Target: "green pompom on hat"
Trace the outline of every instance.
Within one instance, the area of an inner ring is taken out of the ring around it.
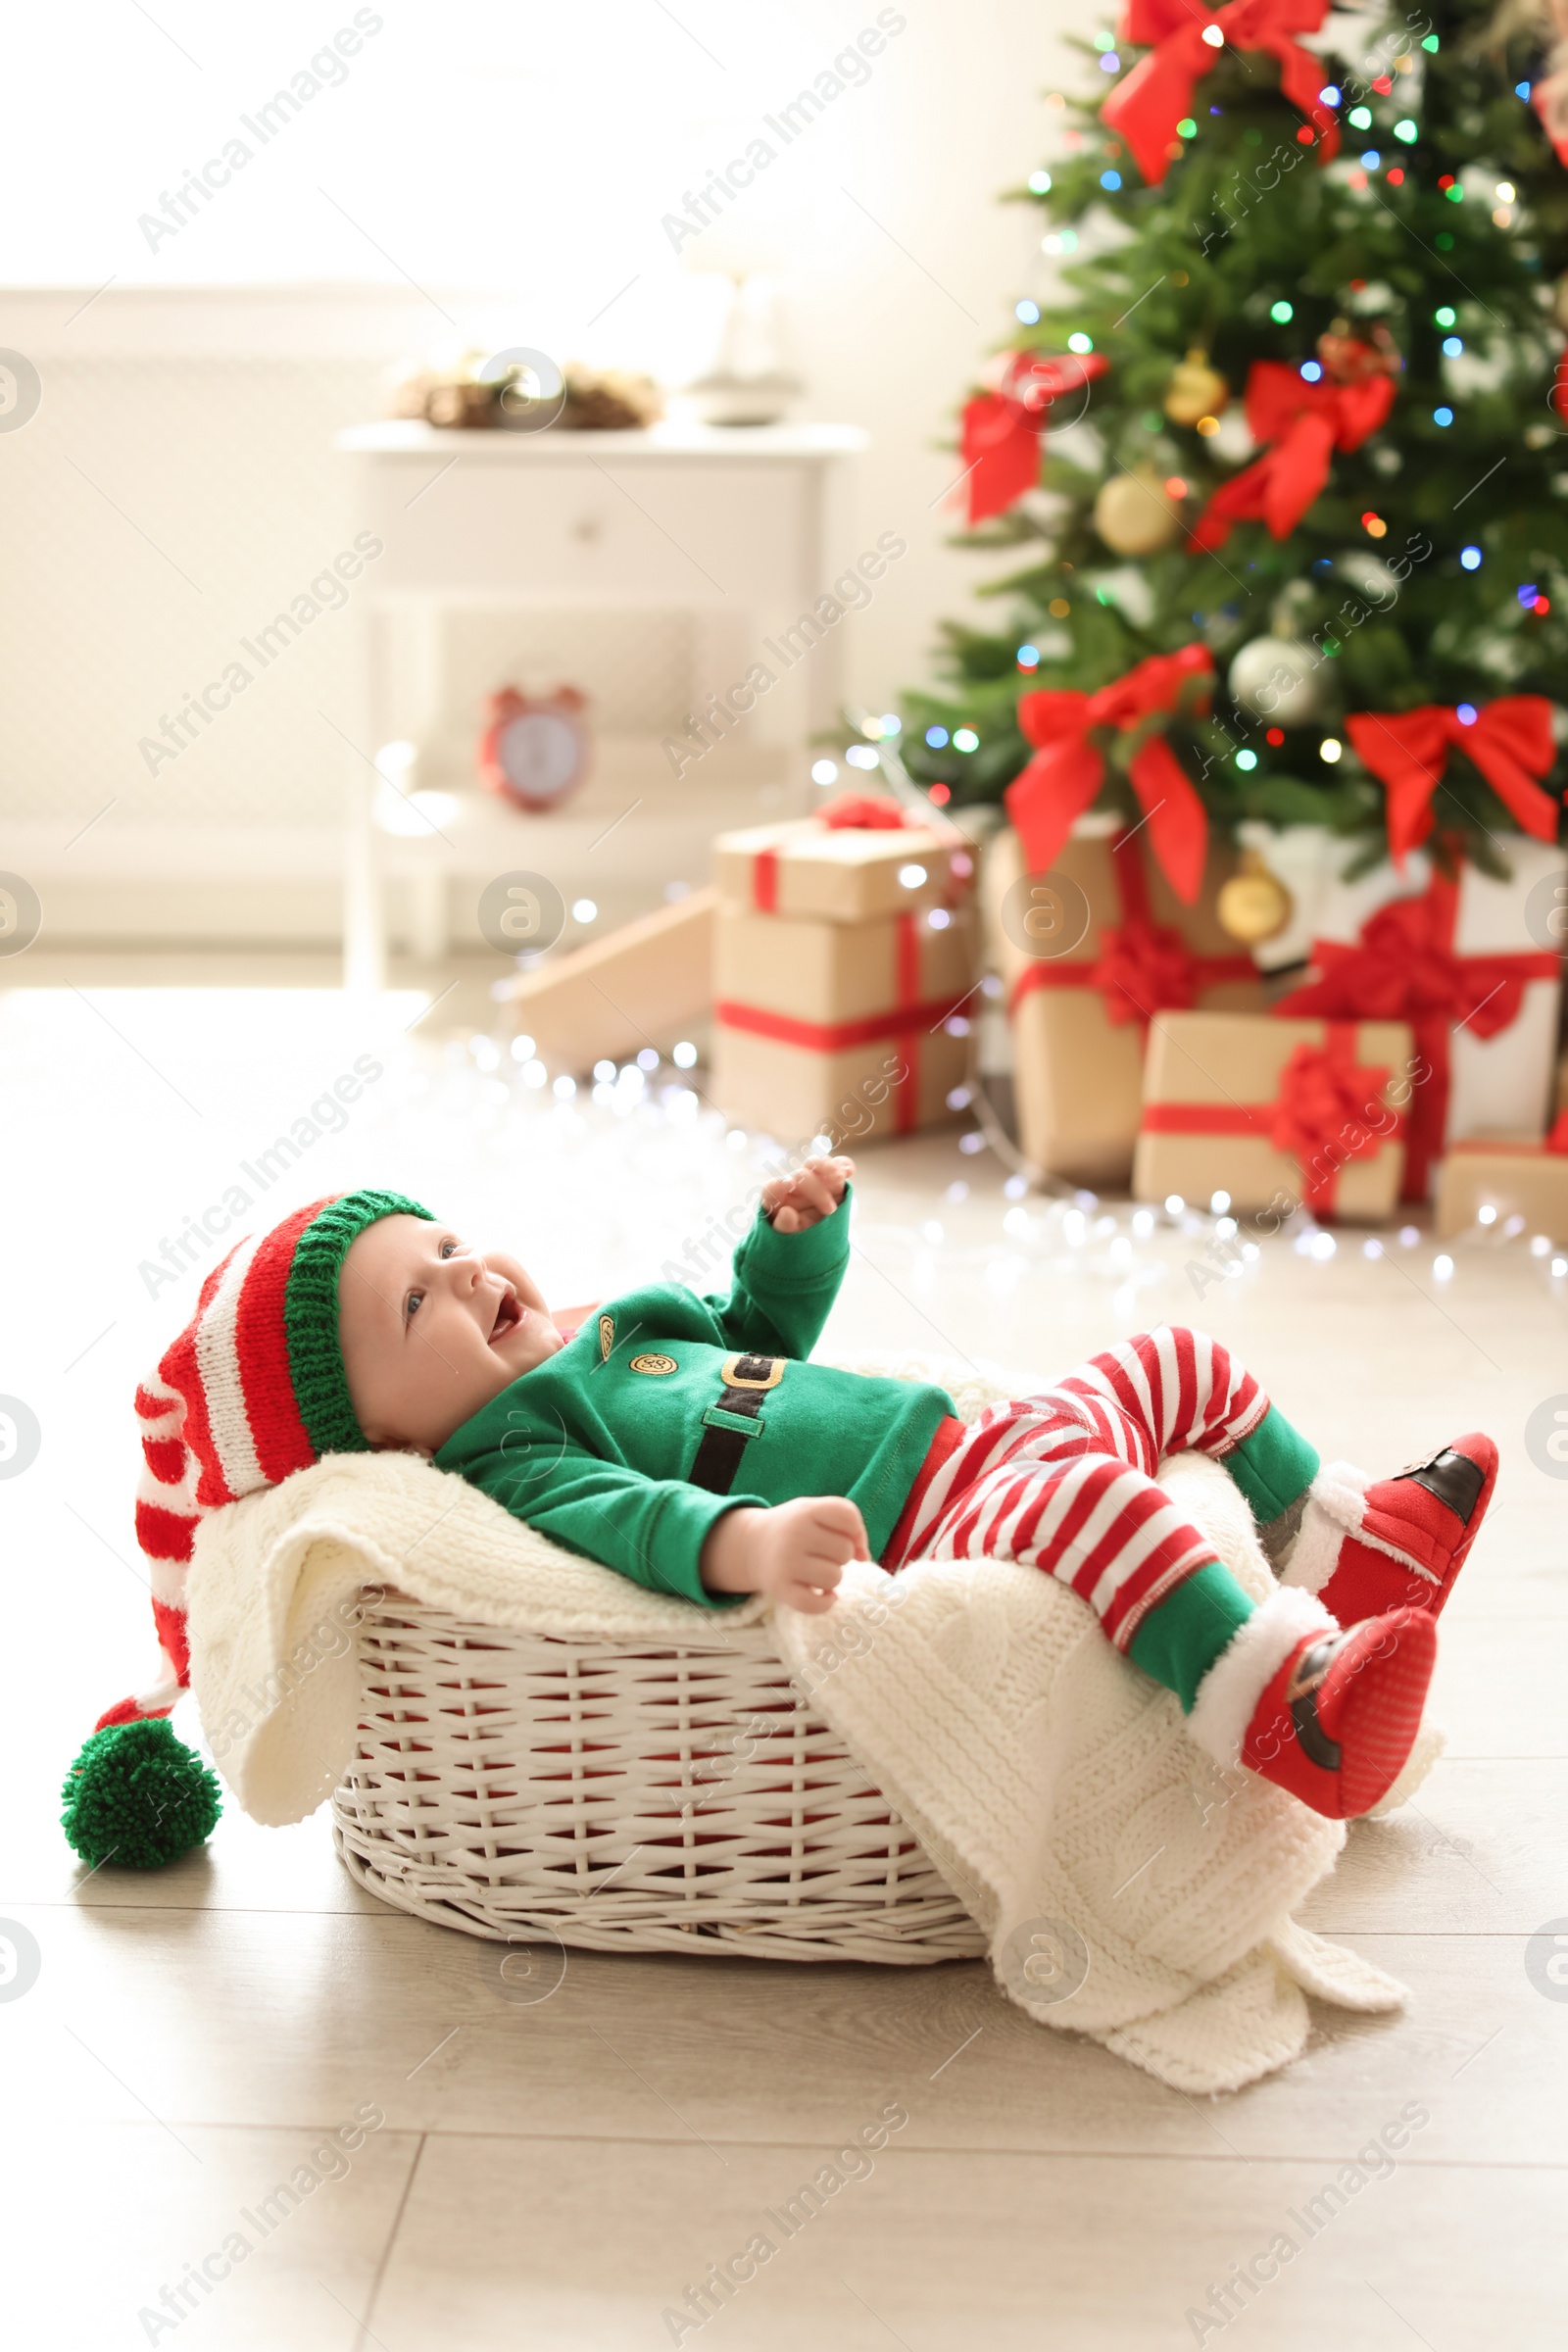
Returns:
[[[294,1212],[270,1232],[239,1242],[204,1283],[195,1315],[135,1394],[145,1462],[136,1504],[137,1540],[147,1567],[163,1666],[156,1685],[106,1711],[73,1765],[65,1789],[67,1837],[85,1861],[154,1868],[206,1839],[220,1815],[219,1786],[213,1774],[174,1735],[167,1719],[190,1680],[184,1587],[198,1528],[211,1512],[279,1482],[328,1453],[369,1450],[355,1417],[338,1340],[338,1285],[344,1258],[357,1236],[384,1216],[406,1214],[430,1220],[431,1212],[400,1193],[367,1189],[326,1198]]]
[[[66,1810],[61,1819],[70,1844],[94,1869],[113,1860],[129,1867],[160,1867],[208,1838],[222,1810],[218,1777],[177,1737],[166,1717],[152,1717],[94,1732],[74,1760],[62,1792]]]

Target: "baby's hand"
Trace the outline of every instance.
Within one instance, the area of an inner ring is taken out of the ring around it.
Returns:
[[[845,1191],[856,1170],[852,1158],[842,1155],[808,1158],[791,1176],[776,1178],[762,1187],[761,1207],[776,1231],[787,1234],[803,1230],[831,1215],[843,1200]]]
[[[870,1559],[862,1515],[853,1502],[841,1496],[804,1497],[769,1508],[744,1507],[726,1513],[714,1524],[704,1544],[701,1562],[702,1581],[710,1592],[767,1592],[775,1601],[808,1614],[829,1610],[849,1559]]]

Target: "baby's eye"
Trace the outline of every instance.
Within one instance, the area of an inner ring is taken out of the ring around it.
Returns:
[[[407,1296],[405,1302],[405,1321],[411,1320],[416,1313],[423,1300],[424,1293],[417,1291],[411,1291]]]
[[[439,1255],[443,1260],[455,1253],[461,1246],[454,1240],[449,1238],[442,1241],[439,1247]]]

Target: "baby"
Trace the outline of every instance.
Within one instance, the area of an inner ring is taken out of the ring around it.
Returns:
[[[824,1155],[764,1186],[758,1219],[737,1250],[727,1298],[658,1283],[624,1293],[563,1329],[519,1261],[474,1248],[402,1195],[361,1191],[317,1203],[240,1247],[209,1277],[196,1317],[138,1396],[147,1463],[137,1520],[173,1684],[185,1681],[181,1582],[201,1513],[333,1451],[409,1449],[463,1477],[542,1533],[644,1585],[717,1609],[750,1592],[802,1611],[829,1610],[848,1562],[992,1557],[1035,1566],[1071,1586],[1132,1663],[1177,1695],[1195,1740],[1223,1766],[1247,1765],[1330,1818],[1361,1815],[1387,1793],[1410,1754],[1435,1658],[1435,1623],[1491,1500],[1497,1459],[1490,1439],[1466,1435],[1382,1481],[1320,1458],[1221,1344],[1176,1327],[1119,1342],[1046,1391],[992,1407],[966,1428],[940,1387],[848,1373],[809,1361],[848,1263],[852,1161]],[[1279,1587],[1262,1604],[1251,1599],[1152,1476],[1161,1456],[1186,1447],[1221,1460],[1250,1507]],[[105,1723],[168,1708],[127,1700]]]

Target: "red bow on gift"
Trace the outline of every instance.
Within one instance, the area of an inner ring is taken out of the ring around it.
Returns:
[[[1190,538],[1193,550],[1212,551],[1223,545],[1236,521],[1263,519],[1276,540],[1288,536],[1326,484],[1333,449],[1350,453],[1386,420],[1396,396],[1393,378],[1383,371],[1355,383],[1306,382],[1296,368],[1265,360],[1250,368],[1245,396],[1248,423],[1254,439],[1274,445],[1211,495]]]
[[[968,519],[971,526],[1005,510],[1037,482],[1049,408],[1055,399],[1082,389],[1109,367],[1101,354],[1047,356],[1019,353],[1010,357],[997,389],[971,398],[962,413],[960,445],[967,484]]]
[[[1464,720],[1459,710],[1430,704],[1402,713],[1357,713],[1347,717],[1347,731],[1363,763],[1385,784],[1387,829],[1391,856],[1401,868],[1406,852],[1430,835],[1435,821],[1431,803],[1444,775],[1449,745],[1457,745],[1466,753],[1525,832],[1546,843],[1555,840],[1559,804],[1533,779],[1547,772],[1553,763],[1552,704],[1545,696],[1523,695],[1500,698]]]
[[[1021,838],[1027,871],[1047,873],[1067,838],[1074,820],[1092,805],[1104,778],[1104,755],[1091,739],[1094,729],[1111,729],[1136,740],[1126,770],[1145,813],[1152,849],[1178,896],[1190,905],[1198,896],[1206,858],[1207,821],[1202,803],[1169,747],[1159,723],[1184,703],[1205,710],[1215,664],[1206,647],[1194,644],[1173,655],[1149,657],[1118,680],[1091,695],[1077,690],[1037,690],[1020,697],[1017,721],[1036,754],[1004,793],[1008,814]]]
[[[1333,1206],[1339,1167],[1346,1160],[1376,1154],[1395,1130],[1395,1122],[1379,1102],[1390,1075],[1390,1068],[1357,1065],[1353,1057],[1354,1025],[1332,1023],[1325,1048],[1299,1044],[1293,1051],[1281,1074],[1270,1136],[1274,1149],[1295,1158],[1302,1170],[1307,1204],[1313,1208]]]
[[[1280,61],[1280,88],[1319,131],[1324,161],[1338,152],[1337,121],[1318,101],[1323,64],[1292,36],[1319,27],[1328,12],[1329,0],[1231,0],[1231,5],[1194,9],[1190,0],[1128,0],[1118,36],[1130,45],[1151,45],[1151,50],[1113,89],[1102,107],[1102,121],[1127,140],[1147,183],[1157,186],[1163,179],[1178,122],[1192,112],[1196,81],[1215,67],[1222,47],[1267,51]]]
[[[817,820],[832,830],[847,829],[892,830],[904,828],[907,821],[900,804],[889,796],[846,793],[816,810]]]
[[[1007,1010],[1014,1013],[1021,1000],[1036,990],[1090,987],[1101,993],[1107,1021],[1114,1027],[1137,1021],[1146,1026],[1155,1011],[1195,1007],[1202,993],[1223,983],[1255,978],[1256,967],[1250,956],[1201,956],[1194,953],[1177,930],[1153,920],[1142,852],[1134,829],[1117,834],[1109,843],[1112,869],[1120,909],[1120,922],[1101,927],[1099,956],[1091,963],[1045,958],[1028,963],[1013,984]]]
[[[1274,1149],[1298,1162],[1304,1200],[1313,1209],[1329,1213],[1336,1207],[1339,1174],[1348,1160],[1372,1155],[1403,1134],[1403,1119],[1380,1102],[1390,1070],[1355,1063],[1356,1031],[1354,1022],[1329,1020],[1321,1047],[1300,1043],[1292,1052],[1281,1070],[1276,1100],[1265,1103],[1160,1101],[1144,1102],[1141,1125],[1145,1135],[1267,1137]]]
[[[1552,953],[1497,953],[1460,956],[1452,949],[1458,903],[1457,884],[1438,876],[1423,895],[1396,900],[1371,916],[1355,944],[1314,940],[1310,957],[1319,977],[1279,1002],[1272,1009],[1284,1018],[1316,1013],[1337,1019],[1407,1021],[1427,1069],[1412,1095],[1404,1198],[1420,1200],[1427,1196],[1430,1162],[1443,1152],[1450,1079],[1450,1029],[1460,1024],[1484,1041],[1510,1027],[1520,1012],[1527,981],[1558,976],[1558,957]]]
[[[1145,920],[1102,929],[1102,952],[1090,972],[1090,984],[1102,992],[1107,1018],[1115,1027],[1146,1020],[1156,1010],[1192,1008],[1196,1004],[1200,982],[1197,958],[1176,930]]]

